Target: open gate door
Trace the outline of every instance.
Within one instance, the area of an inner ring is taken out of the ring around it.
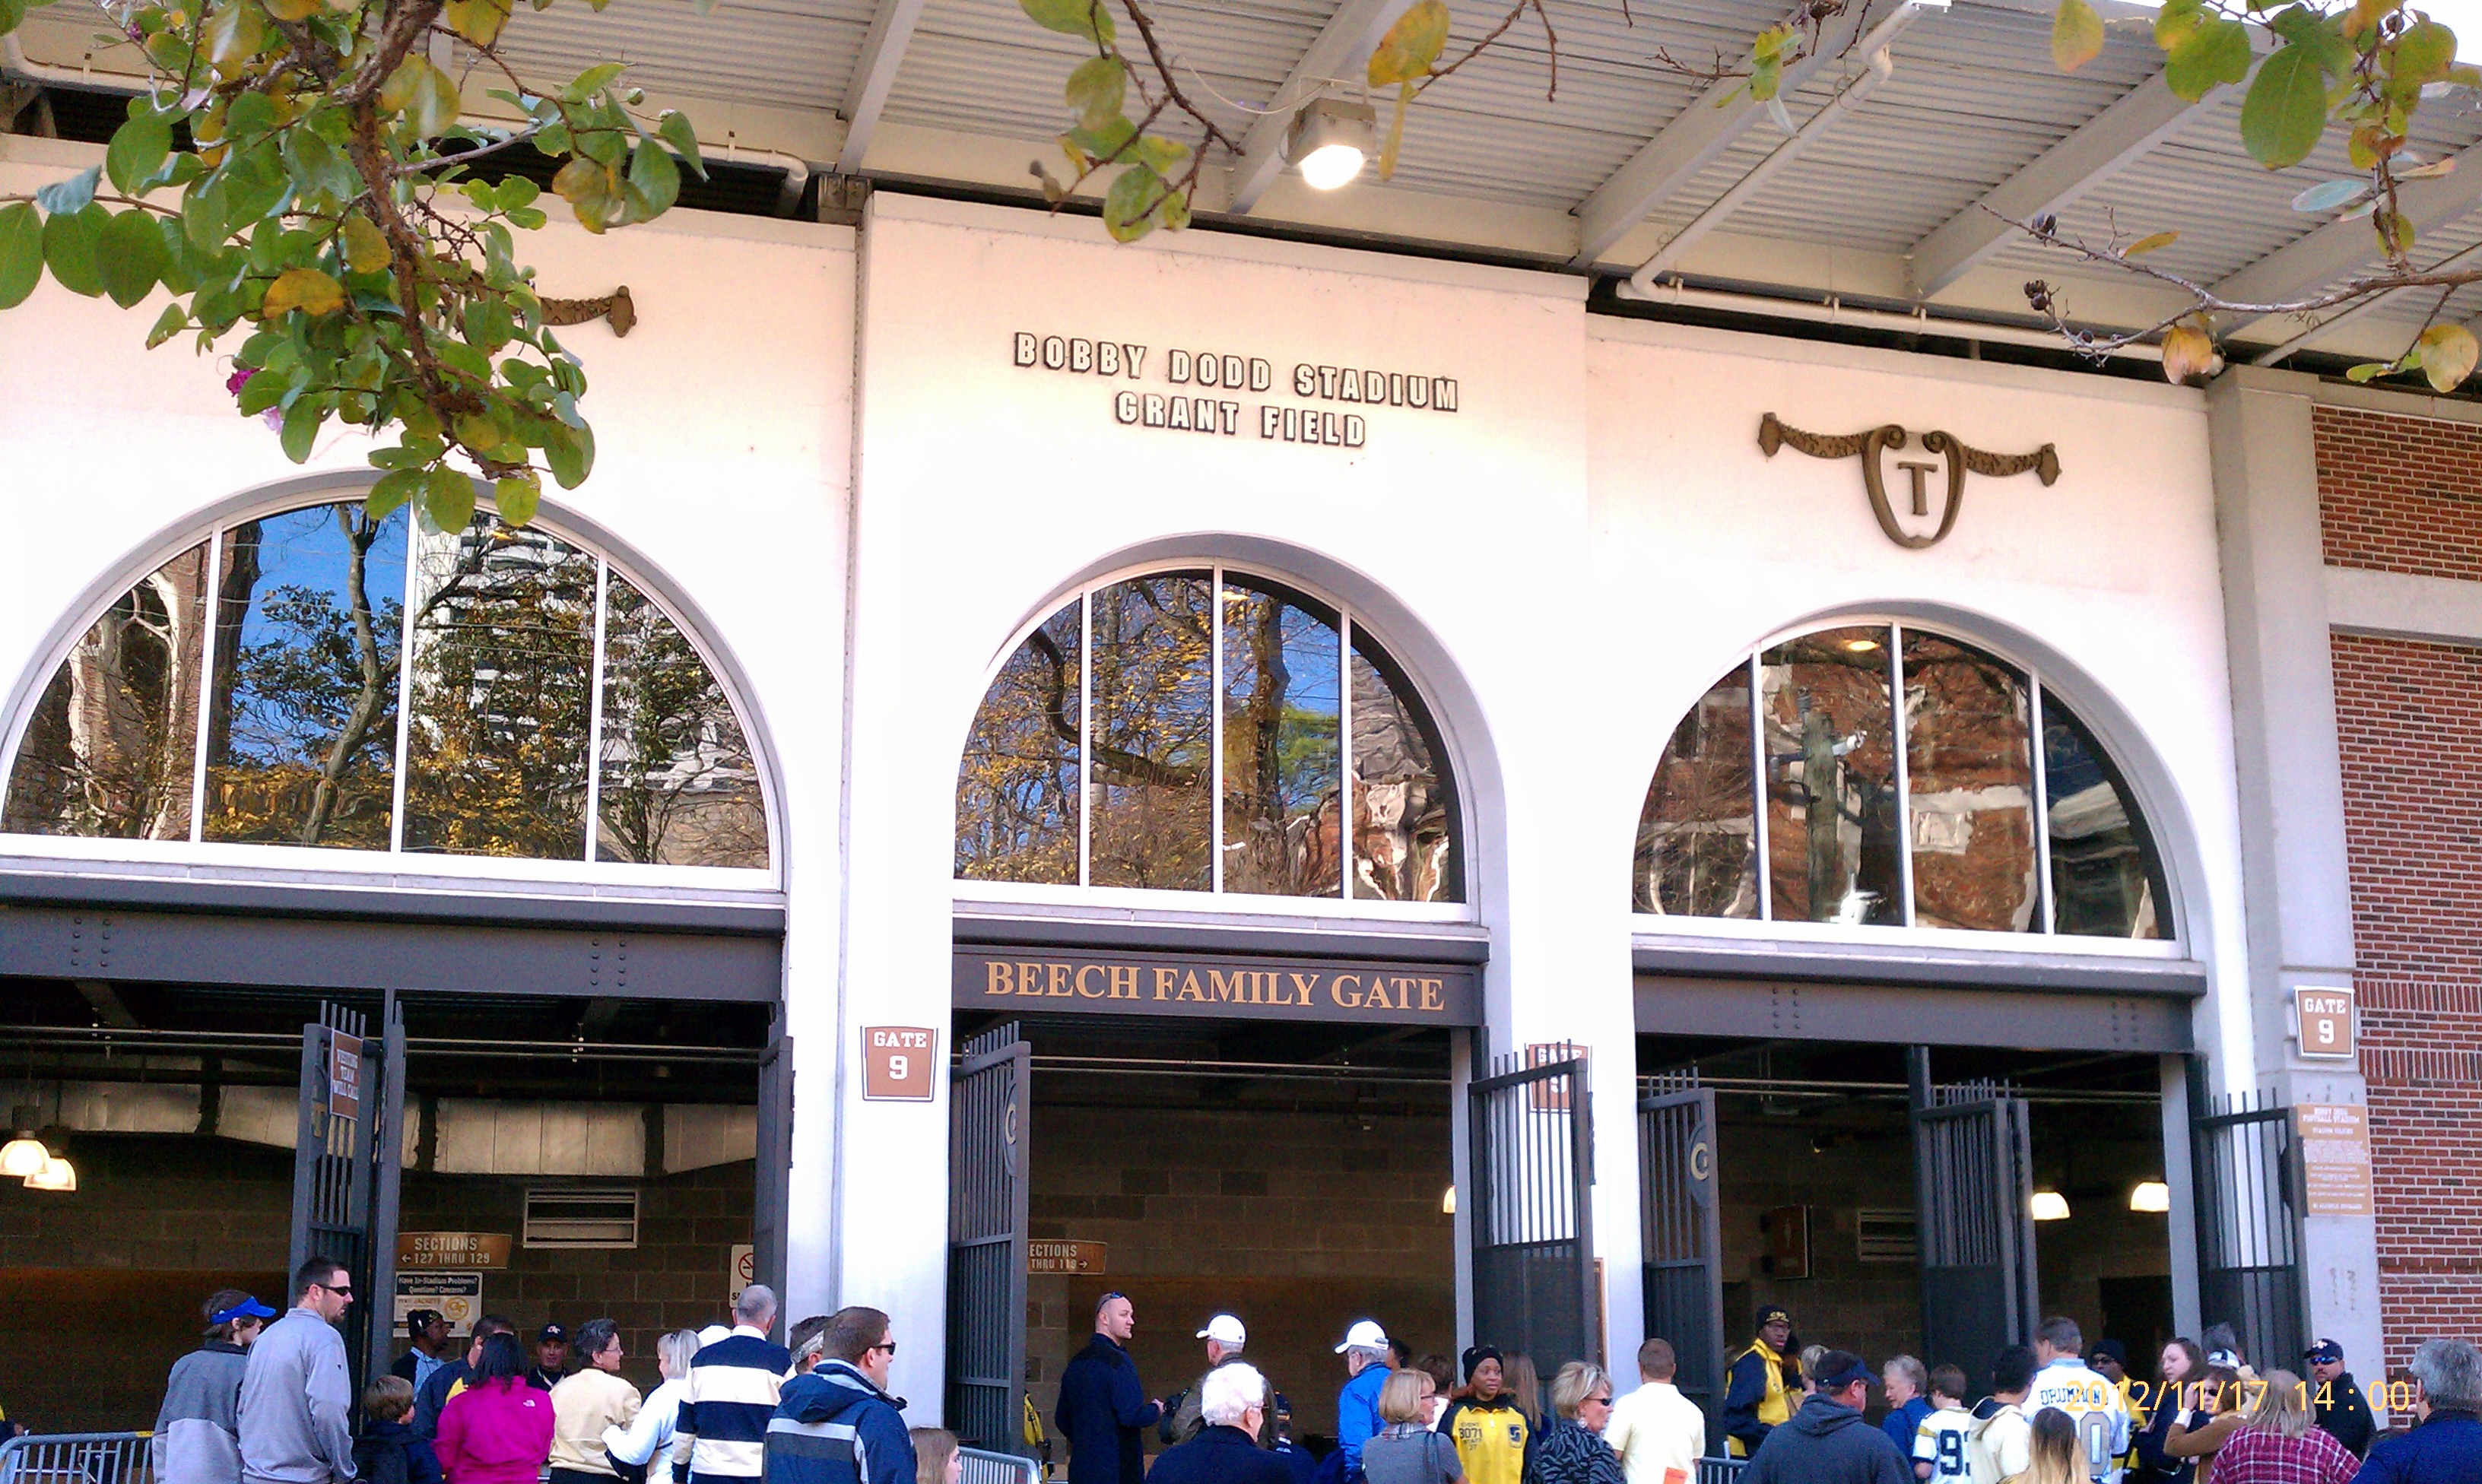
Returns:
[[[374,1314],[393,1312],[395,1246],[403,1137],[402,1111],[405,1044],[401,1008],[390,991],[383,1002],[381,1034],[368,1035],[366,1017],[357,1010],[323,1002],[319,1020],[304,1027],[288,1275],[316,1252],[343,1263],[360,1291],[346,1313],[343,1328],[356,1396],[370,1376],[385,1370],[392,1335],[385,1319],[374,1326]]]
[[[964,1045],[951,1081],[950,1214],[947,1344],[949,1425],[968,1446],[1022,1454],[1027,1266],[1030,1049],[1014,1022],[989,1030]]]
[[[1676,1350],[1677,1389],[1707,1414],[1709,1437],[1720,1437],[1725,1368],[1720,1231],[1715,1147],[1716,1113],[1713,1090],[1698,1085],[1693,1077],[1650,1080],[1638,1102],[1645,1335],[1667,1340]]]
[[[771,1026],[768,1045],[759,1061],[753,1199],[753,1261],[756,1281],[771,1288],[781,1299],[787,1290],[786,1258],[789,1218],[790,1140],[794,1102],[793,1039],[785,1033],[780,1010]]]
[[[1917,1061],[1913,1110],[1918,1246],[1923,1312],[1923,1354],[1980,1372],[2002,1346],[2030,1343],[2039,1303],[2031,1202],[2031,1167],[2027,1104],[1991,1083],[1931,1087]]]
[[[1546,1375],[1571,1359],[1596,1359],[1600,1338],[1589,1218],[1592,1151],[1587,1068],[1581,1054],[1520,1067],[1515,1057],[1502,1057],[1494,1074],[1469,1085],[1469,1148],[1473,1193],[1470,1234],[1475,1341],[1529,1352]]]
[[[2192,1121],[2202,1317],[2205,1323],[2233,1323],[2247,1354],[2283,1358],[2301,1354],[2308,1345],[2300,1202],[2296,1197],[2303,1187],[2299,1146],[2289,1106],[2267,1106],[2244,1093],[2205,1105]]]

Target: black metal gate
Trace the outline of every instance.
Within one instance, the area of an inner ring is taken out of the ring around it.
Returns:
[[[385,1369],[392,1340],[392,1319],[399,1182],[402,1163],[405,1041],[401,1008],[390,991],[383,1002],[381,1035],[368,1036],[366,1017],[356,1009],[322,1002],[319,1021],[304,1026],[288,1275],[316,1252],[344,1264],[358,1290],[342,1322],[356,1395],[369,1376]]]
[[[951,1081],[950,1220],[948,1284],[948,1419],[961,1440],[973,1447],[1011,1453],[1024,1453],[1022,1422],[1026,1313],[1030,1050],[1014,1022],[992,1028],[964,1046]]]
[[[1476,1341],[1529,1353],[1545,1375],[1571,1359],[1594,1359],[1599,1346],[1589,1197],[1592,1179],[1592,1141],[1585,1059],[1563,1047],[1560,1059],[1520,1067],[1515,1057],[1501,1057],[1492,1076],[1472,1082],[1469,1091],[1473,1308]]]
[[[1638,1102],[1645,1334],[1671,1342],[1677,1362],[1677,1387],[1707,1413],[1709,1436],[1719,1436],[1725,1369],[1720,1232],[1715,1144],[1716,1117],[1713,1090],[1700,1086],[1692,1076],[1647,1080]]]
[[[2192,1121],[2202,1317],[2205,1323],[2230,1322],[2236,1329],[2244,1354],[2265,1364],[2290,1365],[2307,1347],[2306,1297],[2298,1193],[2303,1189],[2300,1150],[2289,1108],[2243,1093],[2205,1103]]]
[[[2031,1207],[2032,1185],[2027,1105],[1993,1082],[1932,1087],[1917,1071],[1912,1119],[1915,1160],[1916,1222],[1923,1311],[1924,1359],[1932,1365],[1956,1363],[1971,1376],[1983,1376],[2000,1347],[2030,1342],[2039,1306]]]
[[[758,1066],[753,1252],[756,1281],[773,1289],[781,1302],[786,1290],[786,1231],[790,1160],[789,1146],[794,1106],[793,1038],[783,1033],[780,1011],[771,1027],[769,1042]]]

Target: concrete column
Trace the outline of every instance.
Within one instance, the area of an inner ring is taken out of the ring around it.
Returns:
[[[2237,366],[2209,387],[2207,404],[2224,581],[2242,835],[2250,1015],[2249,1067],[2229,1043],[2208,1082],[2217,1093],[2263,1087],[2286,1104],[2367,1104],[2358,1065],[2302,1058],[2290,1008],[2296,985],[2351,985],[2355,955],[2312,418],[2313,378]],[[2303,1222],[2310,1336],[2338,1340],[2351,1362],[2371,1375],[2383,1355],[2375,1222],[2372,1216],[2307,1216]],[[2297,1367],[2299,1356],[2252,1356],[2258,1364]]]

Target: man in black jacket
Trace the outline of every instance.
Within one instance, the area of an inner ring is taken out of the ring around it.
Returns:
[[[1830,1351],[1820,1359],[1813,1380],[1816,1390],[1787,1422],[1770,1429],[1741,1476],[1740,1484],[1910,1484],[1914,1470],[1886,1433],[1863,1419],[1872,1375],[1864,1362],[1849,1352]]]
[[[1108,1291],[1096,1305],[1094,1335],[1064,1370],[1054,1420],[1069,1445],[1069,1484],[1146,1484],[1142,1429],[1160,1419],[1161,1401],[1148,1399],[1124,1344],[1134,1329],[1133,1306],[1124,1294]]]
[[[2338,1341],[2322,1338],[2304,1355],[2316,1425],[2329,1433],[2358,1457],[2366,1455],[2374,1433],[2374,1420],[2366,1401],[2350,1373],[2344,1367],[2344,1353]]]
[[[1267,1381],[1253,1366],[1236,1360],[1210,1370],[1200,1385],[1202,1426],[1194,1438],[1160,1454],[1147,1478],[1150,1484],[1292,1484],[1292,1469],[1283,1459],[1258,1445],[1257,1437],[1265,1422]]]

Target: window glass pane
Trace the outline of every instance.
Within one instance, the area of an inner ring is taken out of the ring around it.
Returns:
[[[1355,871],[1350,895],[1356,898],[1439,901],[1463,900],[1456,801],[1443,749],[1406,675],[1356,627],[1351,675]]]
[[[960,878],[1075,885],[1078,879],[1078,750],[1080,731],[1081,620],[1079,603],[1072,601],[1034,632],[1006,662],[980,705],[961,761],[957,792],[955,874]]]
[[[758,775],[743,728],[720,682],[669,617],[616,571],[606,578],[596,858],[604,861],[762,869],[769,863],[766,817]]]
[[[1904,914],[1899,891],[1888,634],[1884,626],[1822,630],[1767,650],[1760,663],[1767,775],[1768,842],[1772,916],[1779,920],[1900,924]]]
[[[1160,574],[1104,586],[1092,595],[1093,694],[1089,880],[1091,885],[1204,891],[1210,888],[1212,722],[1211,577],[1204,572]]]
[[[1908,629],[1903,639],[1907,716],[1906,748],[1912,840],[1915,925],[2019,932],[2040,930],[2029,694],[2023,674],[1995,658],[1948,638]]]
[[[2155,939],[2171,936],[2160,916],[2167,897],[2156,849],[2130,791],[2091,733],[2047,688],[2043,693],[2045,759],[2055,932],[2067,934]]]
[[[480,512],[468,530],[449,536],[422,533],[415,553],[412,719],[409,732],[405,846],[407,850],[582,861],[595,560],[538,529],[512,530]]]
[[[1756,796],[1751,724],[1750,667],[1744,663],[1717,680],[1677,726],[1649,791],[1639,825],[1632,906],[1641,913],[1755,919],[1759,907],[1755,853]]]
[[[11,771],[0,828],[12,833],[183,841],[189,838],[205,603],[206,546],[202,544],[172,559],[129,590],[82,635],[37,702]]]
[[[217,642],[207,725],[207,793],[203,839],[386,849],[390,841],[407,520],[401,512],[375,523],[355,504],[315,507],[244,522],[224,533],[219,576]]]
[[[1340,689],[1341,638],[1333,612],[1281,588],[1238,576],[1228,578],[1224,594],[1224,888],[1227,892],[1330,897],[1339,895]]]

